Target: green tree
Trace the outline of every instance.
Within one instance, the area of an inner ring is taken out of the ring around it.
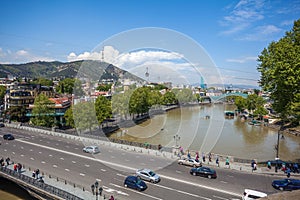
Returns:
[[[162,97],[162,104],[165,105],[169,105],[176,104],[178,103],[177,99],[175,95],[172,91],[167,91]]]
[[[76,96],[80,96],[84,95],[81,84],[82,84],[80,80],[73,78],[67,78],[63,80],[59,82],[59,83],[56,87],[56,92],[57,92],[61,94],[75,94]]]
[[[123,93],[116,94],[112,96],[112,111],[114,116],[119,116],[123,119],[127,119],[130,113],[129,112],[129,104],[130,98],[134,90],[128,90]]]
[[[106,98],[107,97],[102,96],[98,96],[95,102],[95,107],[97,119],[100,125],[105,119],[113,117],[112,116],[112,112],[111,101]]]
[[[300,56],[300,19],[294,22],[294,25],[291,31],[286,32],[285,36],[276,42],[271,42],[268,47],[263,50],[259,56],[258,62],[260,62],[257,69],[261,73],[261,77],[260,84],[265,92],[266,91],[271,93],[270,97],[275,102],[271,105],[275,111],[280,114],[283,120],[286,121],[288,118],[288,116],[292,116],[296,117],[299,122],[300,117],[299,114],[300,106],[299,102],[300,102]]]
[[[42,94],[40,94],[35,98],[34,105],[32,112],[33,118],[32,116],[31,122],[35,125],[39,126],[52,127],[54,124],[54,116],[55,112],[54,107],[54,102],[51,101],[46,95]]]
[[[236,96],[234,100],[235,102],[235,104],[238,110],[242,111],[242,110],[247,108],[247,100],[244,98],[240,96]]]
[[[6,87],[2,85],[0,85],[0,102],[3,101],[5,95],[6,89]]]
[[[73,107],[69,107],[71,108],[67,109],[64,115],[64,117],[66,121],[66,126],[68,126],[74,128],[75,126],[75,124],[73,116]]]
[[[97,120],[96,115],[94,104],[93,102],[79,102],[73,106],[73,117],[75,124],[76,129],[80,131],[80,132],[88,130],[90,131],[97,127],[98,127],[99,124]]]
[[[102,84],[98,86],[97,89],[99,91],[109,91],[111,88],[112,84]]]
[[[151,92],[150,90],[149,97],[149,105],[152,106],[157,105],[161,105],[161,101],[162,95],[158,90],[152,90]]]
[[[260,107],[264,107],[263,106],[265,102],[263,98],[262,97],[255,94],[252,94],[248,96],[246,100],[247,109],[252,113],[253,113],[253,111]]]
[[[149,95],[150,89],[147,87],[141,87],[139,88],[135,89],[131,96],[129,102],[129,113],[132,114],[141,114],[146,113],[148,112],[150,107],[149,100]]]
[[[30,83],[37,84],[39,84],[43,86],[53,86],[53,81],[45,78],[40,77],[40,78],[34,80]]]
[[[194,95],[193,94],[192,90],[187,88],[183,88],[185,89],[174,91],[174,92],[176,95],[176,97],[180,104],[181,103],[188,103],[196,101],[196,99]]]

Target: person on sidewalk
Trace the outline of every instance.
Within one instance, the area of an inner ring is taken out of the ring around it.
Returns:
[[[286,172],[287,176],[287,178],[290,178],[290,174],[291,172],[290,168],[287,168],[285,172]]]
[[[114,200],[114,198],[112,194],[109,200]]]
[[[229,167],[227,168],[230,168],[229,158],[227,156],[226,160],[225,165]]]
[[[270,159],[267,163],[268,170],[269,168],[271,171],[271,164]]]
[[[219,168],[219,157],[217,155],[216,162],[216,163]]]
[[[188,149],[188,154],[187,155],[188,159],[191,159],[191,155]]]
[[[7,167],[9,165],[10,159],[8,156],[5,161],[6,161]]]

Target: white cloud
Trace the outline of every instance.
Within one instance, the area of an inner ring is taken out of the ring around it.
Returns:
[[[251,61],[256,61],[257,59],[257,57],[253,57],[249,56],[251,57],[244,57],[237,59],[226,59],[227,62],[240,63],[245,63]]]
[[[248,27],[254,22],[264,19],[264,15],[263,14],[262,9],[264,6],[265,2],[262,0],[258,1],[248,0],[241,0],[233,7],[231,13],[230,11],[229,15],[225,16],[221,22],[220,22],[222,26],[228,27],[227,29],[221,32],[221,34],[227,35],[229,34],[233,34],[244,30]]]
[[[282,33],[283,31],[282,29],[276,26],[272,25],[267,25],[263,26],[259,26],[255,28],[253,32],[245,35],[238,38],[237,38],[238,40],[253,41],[268,41],[279,33]]]
[[[38,61],[53,61],[53,59],[47,57],[39,56],[36,55],[27,50],[21,49],[22,50],[13,51],[8,49],[6,50],[2,50],[4,49],[0,48],[0,63],[6,64],[19,63],[24,63]]]

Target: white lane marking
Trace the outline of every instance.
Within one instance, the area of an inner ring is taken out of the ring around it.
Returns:
[[[221,183],[225,183],[225,184],[229,182],[224,181],[220,181]]]
[[[101,171],[105,172],[106,170],[105,169],[101,169]]]
[[[96,181],[101,182],[102,180],[97,178]]]
[[[123,189],[128,190],[135,193],[146,196],[147,197],[159,200],[163,200],[162,199],[154,196],[148,195],[148,194],[136,191],[135,190],[124,187],[114,184],[110,183],[110,185],[112,185],[118,188],[122,188]]]
[[[69,172],[71,170],[68,169],[66,169],[64,170]]]
[[[141,163],[141,165],[147,165],[145,163]]]
[[[57,144],[56,142],[56,146],[59,146],[58,142]]]
[[[111,156],[112,159],[116,158],[114,157],[116,156]]]
[[[60,159],[63,160],[65,159],[61,157]]]
[[[182,174],[182,172],[178,170],[176,170],[176,173]]]
[[[21,149],[24,149],[23,145],[22,147],[21,145]]]
[[[49,153],[49,157],[52,157],[51,153],[50,155]]]
[[[78,147],[75,147],[76,150],[78,150]]]
[[[45,161],[41,161],[42,165],[43,164],[47,163]]]
[[[231,175],[227,175],[227,176],[233,178],[231,177],[235,177]]]
[[[125,159],[125,161],[129,162],[131,160]]]
[[[80,176],[85,176],[85,174],[84,173],[80,173]]]
[[[18,139],[15,139],[18,141],[23,143],[30,144],[34,146],[36,146],[63,153],[70,155],[75,156],[86,159],[94,161],[107,165],[109,165],[125,169],[130,170],[135,172],[137,169],[132,167],[126,166],[123,164],[119,164],[106,161],[94,158],[95,157],[89,157],[71,152],[70,152],[63,150],[42,145],[37,144],[30,142]],[[227,194],[234,196],[240,197],[240,194],[234,193],[235,192],[226,191],[221,189],[217,189],[217,188],[190,182],[191,181],[186,181],[175,178],[169,176],[161,175],[160,173],[161,178],[163,178],[178,182],[194,186],[199,188],[203,188]]]
[[[5,153],[7,150],[8,149],[4,149]]]
[[[213,195],[213,197],[223,200],[229,200],[226,198],[222,197]]]
[[[166,189],[180,193],[191,196],[204,199],[206,200],[210,200],[212,199],[208,198],[194,194],[183,191],[176,189],[164,186],[163,185],[153,184],[155,186],[160,187],[164,189]]]
[[[30,159],[33,160],[35,159],[31,157]]]
[[[57,165],[53,165],[54,168],[57,168]]]
[[[22,154],[19,156],[24,157],[24,155]]]
[[[150,161],[154,161],[156,160],[151,158]]]
[[[15,154],[15,152],[12,152],[12,154]]]
[[[77,161],[73,161],[71,162],[75,164],[76,162]]]
[[[90,165],[86,164],[85,165],[86,167],[90,167]]]
[[[42,152],[39,152],[39,154],[42,154]]]
[[[115,175],[122,177],[128,177],[126,175],[120,174],[119,173]]]
[[[33,149],[30,149],[30,151],[33,151]]]

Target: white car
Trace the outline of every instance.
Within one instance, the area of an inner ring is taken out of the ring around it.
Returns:
[[[202,165],[200,161],[196,161],[196,160],[192,158],[188,159],[190,158],[183,158],[178,160],[178,164],[183,165],[185,165],[195,167],[201,167]]]
[[[158,183],[160,180],[160,176],[153,172],[152,170],[148,169],[140,169],[136,170],[136,176],[144,180],[149,181],[153,183]]]
[[[261,192],[257,191],[248,189],[245,189],[244,193],[242,197],[243,200],[252,200],[264,197],[268,196],[266,195],[268,194]]]
[[[100,152],[99,147],[95,146],[88,146],[83,148],[83,152],[95,154],[95,153],[99,153]]]

